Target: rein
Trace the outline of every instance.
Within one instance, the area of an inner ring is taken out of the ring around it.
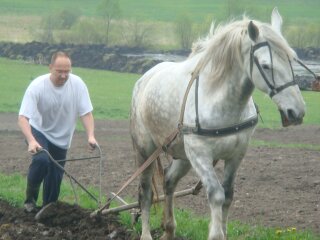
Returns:
[[[315,74],[312,70],[305,65],[302,61],[298,59],[294,59],[294,60],[307,70],[307,71],[313,75],[316,80],[320,80],[320,76]]]

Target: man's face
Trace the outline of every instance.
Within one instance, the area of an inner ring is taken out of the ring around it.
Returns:
[[[60,56],[61,57],[57,57],[57,58],[53,64],[50,64],[50,71],[51,75],[50,78],[54,85],[57,87],[63,86],[65,84],[69,77],[69,73],[71,72],[71,62],[69,58]]]

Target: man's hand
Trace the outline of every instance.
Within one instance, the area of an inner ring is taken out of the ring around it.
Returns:
[[[95,138],[93,137],[92,137],[88,139],[89,149],[89,150],[91,153],[94,149],[95,151],[95,149],[98,145],[98,144]]]
[[[42,146],[36,141],[33,141],[29,143],[28,146],[28,152],[32,154],[35,154],[42,150]]]

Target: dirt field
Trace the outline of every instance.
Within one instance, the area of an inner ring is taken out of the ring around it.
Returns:
[[[253,225],[259,225],[284,229],[288,227],[294,227],[298,230],[309,229],[320,236],[320,151],[294,148],[284,148],[250,147],[244,160],[240,167],[236,181],[234,200],[229,219],[236,220]],[[31,216],[24,213],[22,209],[10,209],[5,203],[0,201],[0,239],[54,239],[135,239],[129,231],[119,230],[117,220],[113,216],[101,218],[97,223],[87,218],[88,214],[73,206],[69,206],[65,211],[74,212],[72,224],[67,220],[55,224],[53,220],[42,223],[36,223]],[[128,121],[122,121],[98,120],[96,124],[96,135],[103,153],[104,164],[102,192],[109,195],[111,191],[116,192],[134,171],[135,165],[128,128]],[[0,172],[8,174],[19,172],[25,175],[30,161],[22,135],[18,130],[16,124],[16,114],[0,114],[0,145],[1,159]],[[292,127],[279,130],[257,129],[254,135],[254,139],[286,143],[298,143],[318,145],[320,141],[320,126],[302,126]],[[85,185],[98,185],[98,160],[69,162],[65,168]],[[207,201],[203,189],[198,196],[189,196],[176,200],[176,207],[190,209],[196,214],[207,216],[208,210]],[[68,157],[72,158],[90,156],[86,148],[85,133],[76,132]],[[180,183],[178,190],[192,187],[199,180],[192,171]],[[120,195],[124,197],[130,196],[136,200],[137,181],[135,181]],[[221,176],[223,164],[219,163],[217,167],[217,173]],[[164,165],[169,160],[163,158]],[[65,204],[61,204],[57,207],[65,207]],[[81,235],[74,235],[77,231]]]

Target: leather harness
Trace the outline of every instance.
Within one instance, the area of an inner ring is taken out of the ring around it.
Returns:
[[[195,134],[205,136],[210,136],[215,137],[228,135],[233,134],[251,127],[255,126],[258,122],[258,115],[255,116],[245,121],[228,127],[213,129],[204,129],[200,127],[200,124],[198,110],[198,96],[199,76],[199,72],[193,72],[185,93],[184,96],[181,108],[178,126],[165,140],[162,145],[157,148],[153,153],[136,171],[122,186],[116,194],[112,198],[108,199],[107,203],[102,207],[91,214],[92,217],[98,215],[100,215],[103,209],[108,208],[112,200],[118,196],[122,191],[156,159],[157,159],[162,152],[166,152],[169,147],[179,134]],[[275,84],[273,72],[273,64],[271,48],[268,42],[261,42],[251,47],[250,56],[250,70],[251,78],[252,80],[253,62],[257,66],[263,78],[271,91],[269,95],[271,99],[272,97],[286,88],[297,84],[294,78],[291,62],[288,58],[291,69],[293,77],[293,81],[287,83],[279,87],[275,87]],[[184,126],[183,122],[186,103],[186,101],[192,85],[196,79],[195,95],[196,117],[196,126],[192,127]],[[271,59],[272,80],[272,84],[266,76],[258,60],[254,55],[254,52],[258,49],[265,46],[268,47]],[[298,63],[312,73],[315,77],[319,79],[319,76],[317,76],[307,67],[299,60],[295,59]]]
[[[195,94],[195,126],[193,127],[182,124],[182,127],[180,127],[180,132],[183,134],[194,134],[204,136],[210,136],[217,137],[229,135],[233,134],[254,126],[258,123],[258,115],[254,116],[243,122],[226,127],[220,128],[216,128],[206,129],[201,127],[200,125],[198,109],[198,93],[199,81],[199,77],[198,75],[196,79]]]

